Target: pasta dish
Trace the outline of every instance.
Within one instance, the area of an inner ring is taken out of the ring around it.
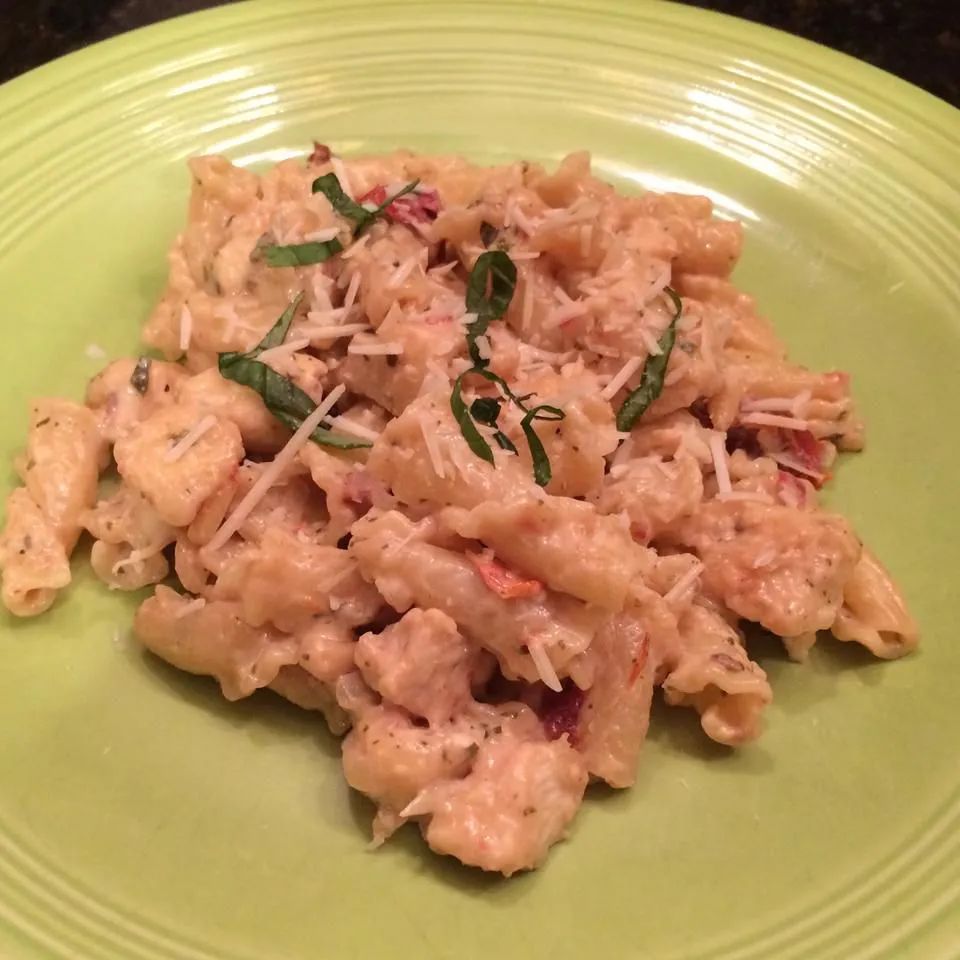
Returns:
[[[267,687],[306,710],[319,711],[341,742],[345,780],[375,804],[374,843],[414,820],[433,851],[503,875],[536,867],[568,831],[591,778],[622,789],[633,784],[656,687],[668,705],[696,710],[705,736],[734,748],[758,737],[772,694],[766,673],[750,656],[743,628],[751,623],[782,638],[790,657],[802,661],[823,631],[893,659],[917,646],[917,629],[889,575],[844,519],[817,504],[839,452],[860,450],[864,434],[844,372],[816,373],[790,362],[772,326],[728,279],[743,244],[740,224],[717,218],[704,197],[667,194],[622,195],[592,174],[587,153],[571,154],[553,171],[525,161],[489,169],[456,157],[395,154],[345,159],[318,143],[306,162],[290,159],[259,176],[216,155],[194,158],[187,223],[170,250],[168,285],[142,331],[148,354],[111,361],[89,384],[84,401],[35,399],[0,542],[3,604],[16,616],[40,615],[71,582],[70,557],[82,536],[95,574],[111,589],[148,592],[132,624],[138,643],[180,669],[215,678],[230,701]]]

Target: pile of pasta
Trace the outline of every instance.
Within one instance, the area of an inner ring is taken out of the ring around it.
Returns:
[[[71,581],[70,554],[85,532],[95,575],[114,590],[153,588],[136,613],[133,634],[149,650],[182,670],[214,677],[231,701],[265,687],[324,718],[341,735],[345,779],[375,803],[374,841],[415,820],[434,851],[504,875],[537,866],[568,829],[591,778],[625,789],[634,781],[655,687],[669,705],[697,710],[706,737],[735,748],[757,737],[772,694],[765,671],[749,656],[742,627],[749,622],[782,637],[791,656],[802,661],[822,630],[890,659],[914,649],[918,633],[892,580],[843,518],[817,505],[838,450],[860,450],[863,432],[843,372],[817,373],[790,363],[772,327],[728,280],[743,242],[740,225],[715,217],[707,198],[677,195],[624,196],[591,174],[588,154],[572,154],[553,171],[525,162],[487,169],[453,157],[398,153],[345,160],[318,143],[308,160],[287,160],[260,176],[216,156],[195,158],[187,224],[169,252],[169,284],[143,331],[153,357],[116,359],[90,382],[84,402],[37,399],[0,543],[3,602],[15,615],[39,615]]]

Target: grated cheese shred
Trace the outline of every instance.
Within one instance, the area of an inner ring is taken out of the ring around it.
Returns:
[[[708,443],[713,463],[719,494],[728,494],[732,492],[725,441],[726,434],[721,432],[713,431],[710,436]]]
[[[168,449],[164,454],[163,461],[169,463],[176,462],[184,456],[202,437],[206,433],[216,425],[217,421],[215,416],[207,414],[198,421],[185,435]]]
[[[309,440],[310,436],[347,389],[341,383],[331,391],[303,422],[287,443],[267,466],[251,489],[242,499],[231,515],[224,521],[206,545],[204,549],[214,552],[222,548],[233,535],[267,492],[277,481],[299,452]]]

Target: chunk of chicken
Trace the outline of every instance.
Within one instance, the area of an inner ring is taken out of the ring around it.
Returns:
[[[636,540],[646,543],[655,538],[677,520],[691,515],[700,505],[703,495],[703,479],[699,463],[690,455],[682,452],[670,462],[657,456],[642,457],[630,461],[619,470],[605,483],[595,496],[596,507],[602,514],[618,514],[624,511],[630,520],[631,531]]]
[[[669,538],[694,550],[704,563],[703,582],[708,591],[738,615],[757,622],[780,636],[793,637],[832,626],[842,602],[844,588],[860,555],[861,547],[845,518],[817,511],[800,511],[783,506],[744,501],[708,501],[693,517],[681,522]]]
[[[433,725],[462,712],[472,701],[471,680],[480,651],[463,638],[452,619],[437,609],[414,609],[408,611],[402,618],[379,633],[367,632],[358,639],[356,653],[356,662],[367,683],[386,699],[417,716],[425,718]]]
[[[406,811],[407,815],[429,816],[422,829],[429,846],[437,853],[452,855],[464,863],[509,876],[518,871],[534,869],[544,861],[551,846],[563,838],[580,805],[588,779],[583,759],[565,737],[552,741],[518,733],[509,725],[480,745],[471,773],[461,779],[437,783],[423,791]]]

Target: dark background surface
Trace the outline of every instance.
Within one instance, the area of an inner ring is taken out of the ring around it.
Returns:
[[[691,5],[721,11],[780,28],[853,55],[899,76],[960,107],[960,0],[693,0]],[[0,0],[0,82],[60,55],[101,39],[172,16],[220,5],[231,0]]]

